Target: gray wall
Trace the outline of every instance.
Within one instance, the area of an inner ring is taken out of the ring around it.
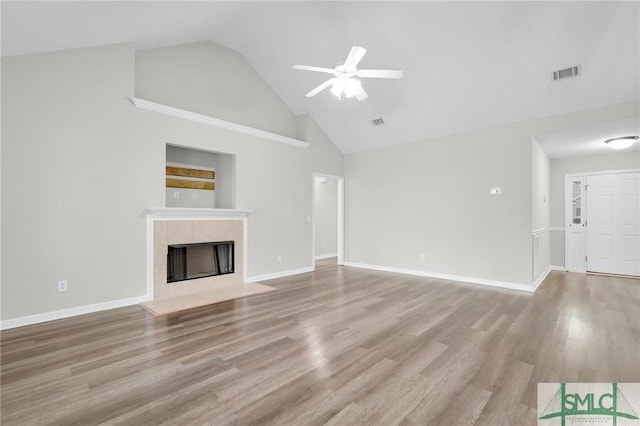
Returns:
[[[211,41],[151,49],[136,51],[136,85],[135,92],[137,97],[242,124],[279,134],[292,137],[296,136],[297,119],[288,108],[241,55]]]
[[[11,318],[143,295],[145,291],[145,207],[164,204],[163,172],[164,164],[164,145],[155,146],[139,113],[128,100],[134,89],[134,47],[131,43],[111,46],[2,58],[2,223],[2,319]],[[69,280],[69,292],[57,293],[56,280]]]
[[[552,159],[550,163],[551,209],[551,227],[564,227],[564,186],[565,174],[627,169],[640,168],[640,151],[631,151],[629,152],[615,152],[605,155],[587,156],[564,159]],[[564,267],[564,231],[552,231],[551,240],[551,264],[557,266]]]
[[[215,196],[216,208],[235,208],[235,194],[236,190],[235,177],[235,155],[218,154],[216,169],[216,183]]]
[[[550,226],[550,159],[534,138],[532,145],[532,230],[538,230]]]
[[[509,129],[496,129],[386,148],[345,157],[347,204],[347,230],[346,251],[347,261],[361,263],[527,284],[531,283],[531,137],[519,136]],[[488,189],[495,186],[502,186],[503,195],[491,196]],[[420,254],[425,254],[425,261],[420,260]]]
[[[338,195],[336,179],[327,177],[325,183],[322,183],[319,177],[316,177],[314,181],[314,206],[315,256],[320,256],[332,254],[337,254],[337,199]]]
[[[346,184],[346,261],[351,262],[502,281],[530,285],[533,277],[532,258],[533,194],[532,185],[532,136],[539,133],[558,131],[596,123],[637,116],[638,102],[619,105],[529,121],[345,156]],[[502,196],[489,196],[489,187],[502,186]],[[425,254],[425,261],[420,261],[420,254]]]
[[[551,237],[549,228],[550,218],[550,159],[533,137],[532,147],[532,231],[538,231],[544,229],[544,232],[537,232],[532,236],[533,264],[533,278],[534,280],[541,276],[547,269],[550,265],[550,239]]]
[[[2,231],[2,320],[145,295],[146,287],[146,208],[165,204],[165,155],[166,143],[236,155],[236,207],[254,209],[249,219],[249,276],[310,267],[312,230],[306,219],[312,212],[312,172],[343,175],[342,154],[308,116],[297,117],[283,109],[281,101],[240,56],[209,42],[142,52],[153,66],[137,61],[133,44],[126,44],[2,58]],[[270,123],[266,130],[295,133],[312,144],[304,149],[137,109],[127,100],[134,95],[197,111],[203,101],[196,92],[208,89],[212,111],[226,111],[222,118],[251,125]],[[230,90],[239,75],[255,91]],[[69,292],[56,293],[56,280],[69,279]],[[209,60],[200,63],[192,50],[200,50]],[[144,86],[144,92],[134,92],[134,74],[137,87]],[[276,254],[282,254],[282,262],[276,262]]]

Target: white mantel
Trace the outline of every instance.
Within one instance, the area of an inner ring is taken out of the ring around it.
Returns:
[[[147,217],[154,219],[166,219],[164,220],[179,219],[207,218],[214,219],[237,218],[247,218],[249,213],[253,212],[253,210],[245,209],[229,209],[207,208],[193,208],[171,207],[151,207],[146,210]]]

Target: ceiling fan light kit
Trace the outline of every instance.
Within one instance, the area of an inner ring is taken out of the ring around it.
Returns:
[[[362,90],[362,86],[360,81],[354,78],[345,79],[341,78],[333,78],[332,83],[331,92],[340,99],[343,94],[348,98],[351,98],[355,96]]]
[[[638,136],[625,136],[623,137],[618,137],[607,140],[603,142],[609,147],[613,149],[620,150],[628,148],[634,144],[639,138]]]
[[[292,69],[320,72],[332,74],[335,76],[321,84],[306,94],[305,97],[312,97],[330,86],[331,86],[331,92],[341,100],[343,94],[348,98],[355,97],[359,102],[369,97],[362,87],[362,82],[354,77],[367,78],[376,78],[399,79],[403,77],[403,72],[399,70],[358,70],[357,66],[364,56],[367,50],[359,46],[353,46],[350,51],[348,56],[343,65],[336,66],[335,69],[303,65],[294,65]]]

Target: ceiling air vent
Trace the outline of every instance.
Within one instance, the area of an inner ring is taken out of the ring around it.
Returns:
[[[378,118],[371,120],[371,124],[374,126],[379,126],[384,125],[384,120],[381,118]]]
[[[579,76],[581,71],[581,65],[576,65],[571,67],[555,71],[552,72],[552,77],[553,81],[558,81]]]

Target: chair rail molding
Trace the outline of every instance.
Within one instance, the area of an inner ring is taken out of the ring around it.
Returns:
[[[275,141],[299,147],[306,148],[310,145],[309,142],[304,141],[286,136],[273,133],[241,124],[232,122],[209,116],[157,103],[140,98],[132,97],[130,100],[136,108],[168,115],[211,126],[226,129],[245,134]]]
[[[541,228],[536,230],[532,230],[532,234],[533,236],[543,234],[547,232],[563,232],[566,230],[562,227],[544,227],[546,228]]]

